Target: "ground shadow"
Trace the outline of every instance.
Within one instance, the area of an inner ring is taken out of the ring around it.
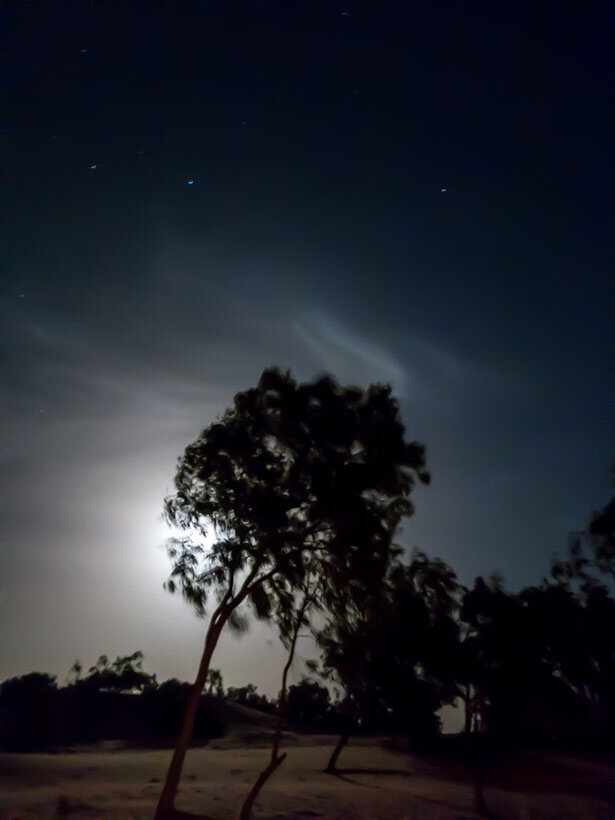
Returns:
[[[374,768],[339,768],[341,769],[336,769],[334,773],[349,774],[359,774],[382,775],[390,775],[413,776],[413,771],[406,769],[396,769]]]
[[[382,789],[384,787],[372,783],[366,784],[347,776],[349,775],[372,775],[381,776],[394,775],[411,776],[412,772],[405,769],[359,768],[343,768],[324,772],[351,784],[372,788]]]

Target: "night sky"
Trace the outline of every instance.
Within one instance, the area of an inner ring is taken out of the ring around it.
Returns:
[[[609,499],[613,392],[607,225],[613,179],[607,148],[607,12],[601,2],[379,2],[271,0],[25,2],[4,4],[8,48],[4,282],[4,541],[2,563],[3,678],[37,669],[63,677],[76,656],[88,667],[102,653],[113,656],[143,649],[148,672],[193,679],[205,631],[186,603],[161,590],[170,565],[163,548],[162,502],[184,447],[270,365],[278,364],[302,381],[326,370],[344,383],[390,382],[399,398],[409,438],[425,442],[432,484],[415,492],[416,515],[406,523],[400,541],[446,559],[467,584],[477,575],[499,571],[512,588],[537,582],[549,571],[551,555]],[[270,696],[279,689],[282,653],[274,633],[258,623],[243,638],[225,637],[213,658],[228,686],[254,682]]]

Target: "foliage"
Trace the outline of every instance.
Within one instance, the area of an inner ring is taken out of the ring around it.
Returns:
[[[570,556],[568,560],[554,560],[552,567],[552,574],[556,581],[564,585],[569,585],[574,582],[578,582],[582,590],[587,593],[590,589],[601,584],[605,576],[611,584],[615,583],[615,497],[600,511],[595,513],[585,531],[572,533],[569,545]]]
[[[575,725],[591,727],[591,703],[597,704],[600,714],[595,730],[601,725],[605,735],[612,734],[615,681],[615,602],[604,587],[592,586],[584,593],[577,593],[564,585],[546,583],[510,594],[501,587],[478,578],[472,590],[467,592],[463,601],[462,618],[467,627],[464,649],[465,669],[474,688],[481,695],[488,731],[505,743],[519,742],[529,738],[537,718],[536,705],[558,699],[566,702],[567,720],[562,714],[562,732]]]
[[[259,695],[257,692],[257,687],[250,683],[242,687],[231,687],[227,690],[226,697],[229,700],[248,707],[258,709],[265,712],[271,712],[275,709],[275,704],[267,699],[266,695]]]
[[[350,719],[358,719],[365,730],[388,725],[406,733],[413,744],[420,744],[437,734],[439,725],[435,712],[444,703],[451,702],[457,694],[455,674],[458,645],[458,628],[454,617],[458,587],[454,573],[439,559],[430,560],[424,553],[415,551],[409,565],[398,564],[393,567],[382,590],[365,601],[361,616],[353,619],[339,618],[330,621],[319,637],[325,668],[335,675],[345,690],[344,711]]]
[[[35,751],[46,738],[53,736],[56,729],[56,715],[57,689],[55,676],[37,672],[4,681],[0,689],[0,713],[3,730],[0,739],[4,748],[20,751]]]
[[[327,688],[308,678],[303,678],[299,684],[291,685],[287,693],[284,713],[286,718],[289,722],[319,730],[327,729],[330,721],[332,708],[330,701],[330,694]]]
[[[114,662],[110,665],[106,655],[101,655],[95,665],[89,668],[84,683],[91,688],[100,691],[106,690],[111,691],[141,691],[146,687],[155,683],[155,677],[142,671],[143,652],[138,651],[130,655],[123,657],[118,656]]]
[[[220,670],[211,668],[207,673],[206,684],[204,691],[208,694],[214,694],[218,697],[223,697],[224,695],[223,679]]]
[[[388,387],[376,385],[368,389],[342,388],[328,376],[300,386],[289,375],[272,368],[264,372],[257,387],[236,395],[233,407],[187,448],[176,475],[176,494],[165,501],[168,522],[190,533],[169,543],[169,552],[174,563],[167,589],[179,589],[202,615],[209,592],[215,591],[219,600],[230,601],[236,595],[239,574],[249,572],[250,582],[247,596],[258,618],[270,617],[274,603],[286,610],[296,589],[304,584],[308,568],[316,574],[326,606],[350,605],[360,590],[368,588],[385,573],[393,549],[391,537],[401,517],[413,511],[407,496],[416,480],[429,481],[424,465],[424,448],[415,443],[406,444],[397,405]],[[211,527],[219,539],[209,548],[202,546]]]

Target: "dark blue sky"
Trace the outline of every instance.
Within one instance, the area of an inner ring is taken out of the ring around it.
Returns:
[[[607,222],[613,182],[606,130],[609,77],[606,3],[529,2],[210,2],[63,2],[6,3],[9,42],[5,318],[6,493],[3,608],[8,644],[2,676],[39,668],[63,674],[76,655],[89,664],[101,653],[124,654],[140,647],[160,676],[191,677],[203,630],[184,605],[160,591],[168,565],[158,545],[164,532],[156,520],[178,456],[186,444],[271,363],[290,368],[300,380],[329,369],[341,382],[390,381],[400,399],[409,437],[425,442],[433,484],[415,493],[416,516],[407,522],[402,540],[444,557],[467,584],[477,575],[499,570],[513,587],[535,582],[548,571],[551,554],[609,498],[613,393]],[[240,645],[228,638],[217,658],[230,685],[250,681],[277,692],[279,651],[260,625]]]

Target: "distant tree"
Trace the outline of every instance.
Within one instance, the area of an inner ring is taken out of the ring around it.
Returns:
[[[482,706],[481,737],[472,739],[471,750],[475,760],[477,808],[484,808],[483,781],[485,770],[531,738],[535,732],[535,703],[557,701],[565,704],[564,722],[571,719],[574,707],[578,713],[583,712],[583,702],[599,704],[603,725],[611,727],[604,736],[612,735],[615,697],[615,603],[605,587],[591,584],[581,593],[564,584],[544,581],[541,585],[524,589],[514,594],[507,592],[499,579],[478,579],[464,597],[460,618],[466,627],[463,645],[463,672],[465,680]]]
[[[105,655],[100,655],[98,659],[95,665],[94,665],[88,669],[88,675],[93,675],[97,673],[103,673],[111,670],[111,666],[110,668],[108,657]]]
[[[155,683],[155,675],[150,675],[142,671],[143,654],[140,650],[124,657],[118,656],[111,665],[106,655],[101,655],[96,664],[89,669],[84,682],[91,688],[98,690],[124,691],[141,690]]]
[[[241,687],[229,687],[226,693],[227,699],[244,706],[268,712],[273,708],[265,695],[258,694],[258,687],[251,683]]]
[[[585,530],[571,534],[568,560],[553,561],[552,576],[556,584],[566,592],[560,593],[560,599],[568,601],[566,622],[560,618],[551,619],[552,631],[558,634],[561,673],[576,690],[585,694],[599,708],[601,728],[605,738],[613,738],[615,732],[615,496],[603,508],[595,513]],[[574,624],[567,636],[563,623]],[[611,470],[615,484],[615,471]]]
[[[225,623],[234,626],[241,603],[249,600],[259,618],[268,618],[276,611],[296,609],[295,595],[304,585],[307,568],[313,566],[321,600],[330,608],[342,610],[385,575],[392,553],[391,536],[401,517],[413,511],[407,497],[415,480],[428,481],[422,445],[406,443],[397,405],[388,387],[342,388],[327,376],[299,386],[290,376],[272,368],[264,372],[257,387],[236,395],[233,407],[187,448],[176,475],[176,494],[165,502],[167,520],[189,534],[168,544],[174,565],[167,587],[172,592],[178,587],[200,615],[204,615],[207,596],[214,592],[218,602],[211,616],[196,681],[157,808],[156,820],[170,818],[200,695],[206,680],[212,655]],[[205,536],[212,527],[218,541],[206,547]]]
[[[1,741],[7,748],[17,751],[34,751],[40,749],[53,740],[56,728],[56,714],[57,692],[56,677],[41,672],[34,672],[4,681],[0,688],[0,710],[3,716]]]
[[[249,683],[241,687],[229,687],[227,691],[227,698],[242,705],[248,705],[257,695],[257,691],[258,687],[251,683]]]
[[[81,662],[77,659],[70,668],[68,673],[66,677],[66,682],[75,683],[81,679],[82,666]]]
[[[223,680],[222,675],[219,669],[210,669],[207,676],[205,690],[207,694],[214,694],[218,697],[223,697],[224,693]]]
[[[331,707],[329,690],[315,681],[304,677],[301,682],[290,687],[287,694],[285,714],[288,720],[293,723],[316,729],[321,728],[329,716]]]

